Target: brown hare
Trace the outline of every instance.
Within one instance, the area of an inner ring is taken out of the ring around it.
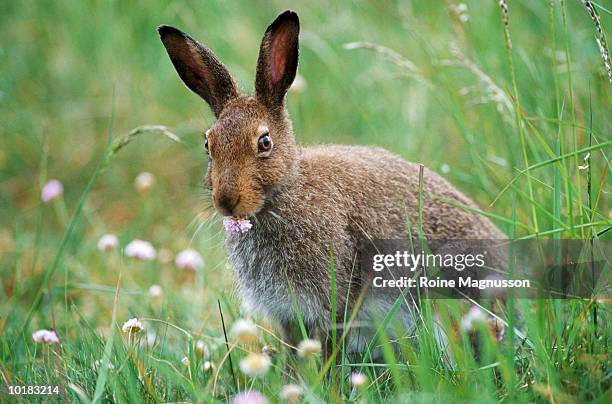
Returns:
[[[246,232],[227,232],[226,241],[240,296],[248,313],[263,316],[279,324],[287,336],[295,334],[298,315],[296,307],[309,333],[324,340],[333,326],[341,324],[346,307],[349,313],[354,309],[361,289],[367,283],[368,273],[359,269],[357,259],[361,239],[403,239],[410,230],[406,223],[419,223],[419,165],[408,162],[380,147],[328,145],[305,147],[297,145],[285,103],[285,96],[296,75],[298,64],[299,19],[295,12],[285,11],[277,17],[264,34],[257,63],[254,95],[240,92],[228,71],[211,50],[176,28],[164,25],[157,30],[174,66],[187,87],[199,95],[208,103],[217,120],[206,133],[205,145],[208,155],[207,183],[211,190],[214,208],[223,216],[251,220],[253,227]],[[435,173],[426,169],[423,173],[422,223],[425,236],[434,239],[501,239],[504,235],[487,219],[455,206],[477,207],[472,201]],[[332,264],[335,277],[337,318],[333,320],[331,280]],[[375,302],[371,307],[384,311],[392,302]],[[359,320],[370,321],[367,313],[360,309]]]

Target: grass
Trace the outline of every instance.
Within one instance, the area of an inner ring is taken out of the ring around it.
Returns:
[[[464,302],[425,300],[421,308],[423,320],[414,341],[402,341],[398,353],[384,331],[376,335],[386,363],[375,363],[368,353],[359,358],[345,356],[343,332],[335,332],[334,345],[342,367],[292,356],[272,325],[261,321],[258,344],[235,344],[226,332],[242,316],[223,248],[221,224],[210,215],[208,198],[201,187],[205,163],[200,134],[214,120],[206,105],[182,87],[154,30],[162,22],[178,26],[210,46],[229,67],[242,89],[251,90],[259,41],[267,24],[284,8],[297,9],[302,22],[300,73],[307,86],[287,96],[299,142],[376,144],[438,171],[479,204],[479,213],[488,216],[511,238],[612,238],[612,210],[609,169],[612,134],[610,79],[596,39],[605,46],[612,14],[603,2],[559,1],[508,1],[507,26],[498,2],[466,1],[467,12],[450,6],[452,2],[353,2],[341,5],[318,0],[306,3],[154,2],[80,2],[63,0],[0,4],[0,171],[0,366],[1,400],[11,401],[4,388],[10,385],[59,385],[61,393],[52,400],[137,402],[222,401],[244,389],[257,389],[275,403],[283,385],[291,382],[302,386],[306,402],[501,401],[610,402],[610,300],[511,300],[501,319],[517,326],[502,345],[483,328],[478,330],[483,350],[477,358],[466,335],[452,331],[464,312]],[[122,247],[135,237],[153,242],[162,256],[192,247],[205,256],[203,271],[178,270],[168,259],[139,263],[116,251],[105,255],[95,248],[100,235],[117,233]],[[241,373],[237,363],[249,352],[259,352],[266,344],[278,351],[265,378],[251,378]],[[450,365],[437,350],[433,328],[434,316],[447,332],[456,362]],[[40,189],[49,178],[59,178],[66,188],[63,197],[47,205],[40,201]],[[55,328],[62,342],[52,346],[35,345],[30,334],[39,328]],[[147,194],[134,191],[133,180],[142,171],[153,172],[157,182]],[[145,332],[127,337],[119,326],[131,316],[143,320]],[[368,375],[368,386],[355,388],[347,380],[355,370]],[[152,284],[163,285],[164,297],[152,300],[146,292]],[[163,136],[140,136],[153,130],[181,138],[176,143]],[[206,355],[195,347],[199,340],[207,345]],[[350,324],[352,313],[336,308]]]

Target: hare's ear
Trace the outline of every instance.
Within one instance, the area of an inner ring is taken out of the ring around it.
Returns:
[[[187,87],[200,96],[209,104],[214,114],[218,117],[228,101],[238,95],[238,90],[228,71],[209,48],[199,43],[188,35],[176,28],[162,24],[158,29],[159,35],[176,70]]]
[[[261,44],[256,73],[255,94],[257,99],[272,108],[282,106],[285,94],[295,78],[298,64],[298,50],[299,20],[297,14],[292,11],[285,11],[276,18],[266,31]]]

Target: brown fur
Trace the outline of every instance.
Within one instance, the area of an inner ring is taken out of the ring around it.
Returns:
[[[416,232],[418,222],[419,166],[378,147],[326,145],[311,147],[297,147],[283,98],[295,75],[297,66],[299,22],[295,13],[285,11],[271,24],[263,38],[258,65],[254,97],[239,94],[227,72],[209,50],[175,28],[161,27],[160,34],[174,64],[187,85],[209,102],[218,119],[208,132],[209,162],[207,176],[215,208],[224,215],[251,218],[254,227],[248,232],[227,234],[227,244],[239,291],[248,311],[265,315],[290,329],[297,316],[292,303],[294,298],[307,326],[326,335],[331,325],[331,278],[330,261],[333,256],[339,315],[343,314],[347,296],[349,313],[368,275],[354,268],[361,239],[404,239],[409,231]],[[426,237],[456,239],[499,239],[504,237],[489,220],[446,203],[434,197],[443,197],[473,208],[475,204],[438,175],[424,169],[423,227]],[[257,144],[262,127],[268,127],[273,144],[270,156],[259,156]],[[391,302],[378,302],[382,308]]]

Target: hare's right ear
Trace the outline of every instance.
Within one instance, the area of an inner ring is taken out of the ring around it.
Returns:
[[[299,20],[296,13],[288,10],[279,15],[268,28],[265,33],[261,44],[256,73],[255,90],[255,97],[271,108],[282,107],[285,94],[295,78],[298,65],[298,54]]]
[[[176,70],[187,87],[200,96],[209,104],[215,116],[219,116],[227,102],[238,95],[238,90],[228,71],[209,48],[199,43],[188,35],[176,28],[162,24],[158,29],[159,35]]]

